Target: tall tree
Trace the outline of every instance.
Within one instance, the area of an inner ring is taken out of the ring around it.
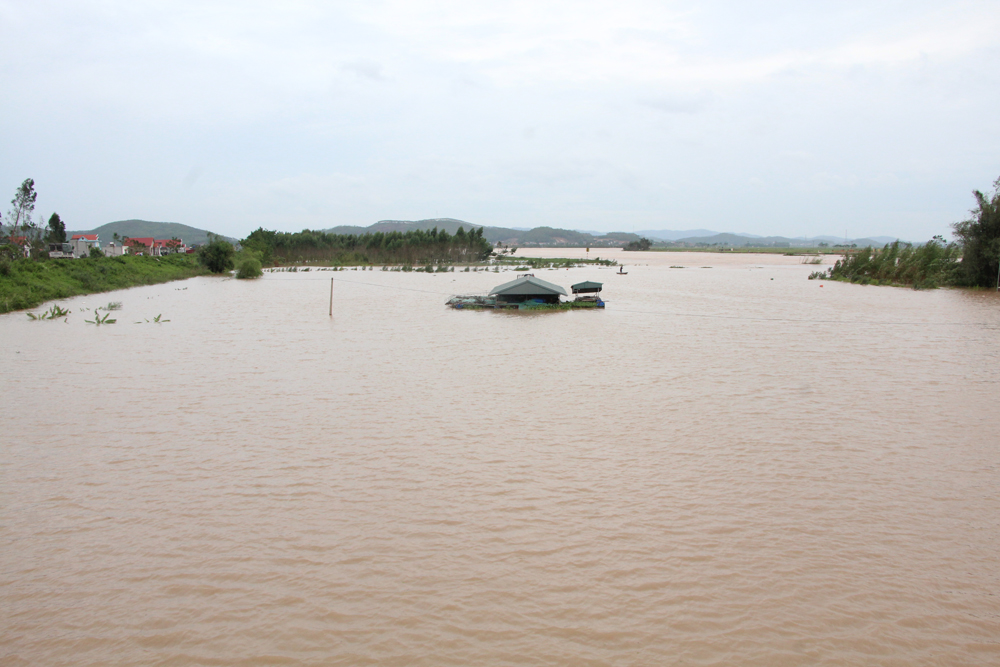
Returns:
[[[49,219],[47,237],[49,243],[66,243],[66,233],[65,224],[57,213],[53,213]]]
[[[955,235],[962,246],[962,260],[960,266],[961,282],[965,285],[987,287],[996,284],[1000,262],[1000,177],[994,183],[993,193],[989,195],[976,190],[973,194],[978,206],[971,210],[972,217],[966,220],[953,225]]]
[[[27,231],[32,224],[31,215],[34,211],[37,194],[34,189],[34,180],[27,177],[16,191],[15,196],[11,201],[13,207],[8,213],[8,224],[10,228],[10,234],[16,234],[22,230]]]

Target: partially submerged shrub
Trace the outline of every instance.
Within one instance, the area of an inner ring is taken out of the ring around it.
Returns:
[[[253,257],[247,257],[240,260],[237,268],[236,279],[252,279],[261,277],[263,274],[261,264],[259,260]]]
[[[214,273],[223,273],[233,269],[235,252],[233,245],[223,239],[219,236],[211,235],[209,243],[199,249],[198,258],[200,263]]]

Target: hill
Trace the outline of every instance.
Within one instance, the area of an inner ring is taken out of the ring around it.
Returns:
[[[676,241],[683,238],[710,236],[718,234],[718,232],[702,229],[694,229],[681,231],[671,230],[642,230],[635,233],[639,237],[646,237],[653,240]]]
[[[625,241],[618,239],[623,234],[617,233],[599,237],[591,234],[571,230],[546,227],[537,227],[529,230],[478,225],[452,218],[436,218],[413,221],[391,220],[383,220],[367,227],[349,226],[339,226],[321,231],[336,234],[360,234],[397,231],[403,233],[414,230],[429,230],[435,227],[453,234],[461,227],[468,231],[484,227],[484,238],[494,244],[501,243],[513,246],[530,247],[615,247],[623,245]]]
[[[714,235],[690,237],[677,239],[672,243],[691,246],[706,245],[710,246],[715,245],[739,247],[816,247],[822,242],[830,246],[845,244],[848,245],[881,247],[897,239],[889,237],[880,237],[852,239],[847,239],[826,236],[810,238],[791,238],[779,236],[755,237],[739,234],[722,233]]]
[[[204,244],[208,242],[208,231],[173,222],[157,222],[133,219],[113,222],[101,226],[91,230],[67,231],[67,235],[78,234],[99,234],[102,244],[111,243],[116,232],[121,238],[126,236],[135,238],[146,237],[152,237],[160,239],[180,238],[187,246]],[[225,237],[231,242],[235,243],[236,239]]]

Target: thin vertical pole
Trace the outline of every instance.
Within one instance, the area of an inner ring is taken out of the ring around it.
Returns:
[[[998,272],[997,287],[997,291],[1000,292],[1000,256],[998,256]]]
[[[335,278],[331,277],[330,293],[329,312],[329,316],[332,317],[333,301],[333,295],[334,279]]]

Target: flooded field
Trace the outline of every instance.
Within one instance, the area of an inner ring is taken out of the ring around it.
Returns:
[[[817,267],[780,255],[590,252],[623,260],[628,276],[607,267],[535,272],[563,287],[586,279],[604,282],[607,310],[537,313],[456,311],[443,307],[450,294],[488,291],[514,273],[307,272],[270,274],[257,281],[204,278],[58,302],[72,311],[66,320],[31,322],[22,312],[0,316],[0,394],[5,402],[0,468],[0,661],[4,665],[979,665],[1000,663],[1000,303],[996,293],[861,286],[805,279]],[[122,301],[115,325],[90,325],[94,307]],[[584,257],[584,250],[518,250],[534,256]],[[334,317],[328,316],[331,275],[334,279]]]

